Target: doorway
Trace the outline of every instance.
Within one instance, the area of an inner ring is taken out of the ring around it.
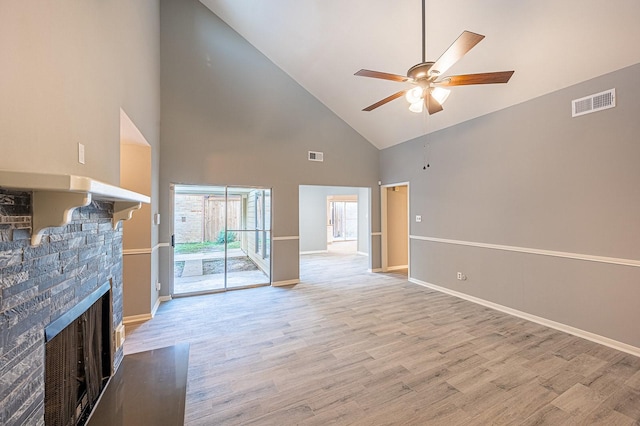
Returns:
[[[299,249],[301,255],[329,253],[333,247],[340,245],[351,247],[350,253],[369,257],[370,251],[370,188],[309,185],[299,185]]]
[[[173,233],[172,244],[174,251],[174,273],[173,296],[182,296],[216,292],[271,284],[271,190],[267,188],[250,187],[185,185],[172,185],[173,203]]]
[[[382,248],[381,252],[382,256],[382,268],[383,272],[394,271],[406,271],[408,276],[410,265],[409,224],[409,213],[410,209],[409,198],[409,184],[406,182],[390,185],[383,185],[381,188],[381,202]]]
[[[330,280],[347,274],[349,270],[365,271],[371,269],[371,189],[366,187],[353,187],[306,185],[299,185],[299,221],[300,279],[304,282],[306,278],[320,271]],[[334,226],[339,229],[334,232]]]

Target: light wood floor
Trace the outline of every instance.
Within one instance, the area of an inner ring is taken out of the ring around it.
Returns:
[[[639,358],[407,282],[403,274],[367,274],[366,256],[342,256],[333,253],[302,256],[302,284],[287,288],[265,287],[163,302],[154,320],[127,329],[126,354],[183,342],[191,343],[186,408],[186,425],[327,425],[370,425],[569,424],[640,425],[640,358]]]

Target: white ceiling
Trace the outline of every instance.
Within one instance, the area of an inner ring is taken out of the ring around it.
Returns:
[[[421,61],[421,0],[200,0],[210,9],[273,62],[374,145],[381,149],[527,100],[630,65],[640,63],[640,0],[467,0],[427,1],[427,60],[434,60],[465,30],[483,34],[487,37],[448,71],[446,75],[508,70],[516,70],[509,84],[453,88],[442,112],[431,116],[409,112],[405,99],[395,100],[371,112],[361,112],[363,108],[404,88],[409,84],[354,76],[355,72],[362,68],[404,75],[409,68]]]

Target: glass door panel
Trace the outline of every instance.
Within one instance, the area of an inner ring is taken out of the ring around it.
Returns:
[[[185,185],[174,185],[174,295],[197,294],[270,283],[270,233],[271,215],[270,190],[266,189]]]
[[[357,239],[358,221],[358,207],[357,202],[345,202],[344,215],[345,213],[344,226],[344,235],[346,240],[353,240]]]
[[[225,255],[226,191],[225,187],[180,185],[174,185],[174,291],[175,295],[225,290],[225,276],[224,263]]]
[[[243,206],[236,208],[228,202],[227,224],[228,228],[229,240],[227,255],[227,288],[233,288],[270,283],[270,200],[270,190],[265,189],[229,187],[228,192],[228,198],[237,197],[243,201],[237,205]],[[232,240],[238,241],[234,246],[231,242]]]
[[[333,240],[339,240],[344,239],[344,225],[343,221],[344,217],[344,202],[335,202],[331,202],[332,219],[333,227]]]
[[[357,239],[358,219],[358,211],[357,202],[347,201],[332,201],[330,206],[332,215],[333,233],[333,240],[353,240]]]

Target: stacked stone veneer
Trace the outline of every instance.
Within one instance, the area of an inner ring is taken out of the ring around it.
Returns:
[[[113,204],[109,203],[95,202],[89,206],[75,210],[71,224],[61,227],[47,229],[40,246],[30,247],[31,225],[31,193],[4,190],[0,188],[0,425],[32,425],[44,424],[44,328],[105,282],[112,282],[113,329],[122,322],[122,237],[121,226],[114,232],[111,222]],[[120,363],[123,353],[121,347],[114,355],[114,369]]]

